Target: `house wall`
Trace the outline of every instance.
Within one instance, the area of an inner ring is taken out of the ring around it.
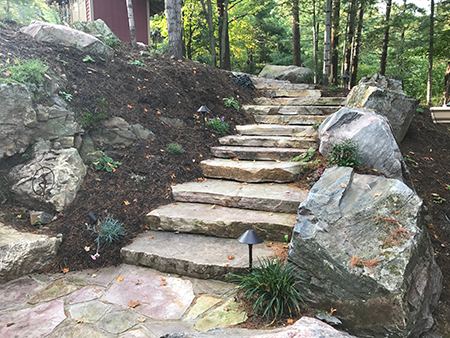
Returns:
[[[84,21],[88,21],[87,18],[86,4],[86,0],[74,0],[71,4],[72,23],[79,20]]]
[[[129,42],[131,41],[129,29],[127,9],[126,4],[126,0],[92,0],[93,7],[91,10],[91,17],[95,20],[101,18],[117,36],[122,42]],[[136,37],[138,42],[142,42],[145,44],[149,44],[149,28],[148,30],[149,21],[147,4],[147,0],[132,0],[136,31]]]

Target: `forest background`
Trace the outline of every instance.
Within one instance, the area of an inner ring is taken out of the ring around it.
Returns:
[[[427,83],[429,79],[429,68],[432,67],[429,103],[434,106],[443,104],[444,81],[450,53],[447,43],[450,39],[450,0],[415,1],[420,7],[408,0],[281,0],[182,0],[181,6],[183,53],[187,58],[222,68],[256,74],[267,64],[290,65],[303,65],[314,71],[313,82],[327,84],[331,90],[342,85],[342,74],[350,74],[349,84],[354,85],[362,78],[379,72],[402,79],[406,94],[420,98],[423,105],[427,102]],[[69,18],[64,6],[70,0],[61,0],[50,4],[44,0],[0,0],[0,20],[13,21],[24,24],[36,19],[54,23],[69,22]],[[151,17],[150,25],[152,39],[151,48],[168,51],[167,26],[165,13]],[[324,69],[327,64],[332,69]],[[323,61],[329,57],[328,63]]]

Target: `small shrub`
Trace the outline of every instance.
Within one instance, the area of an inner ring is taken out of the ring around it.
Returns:
[[[206,125],[210,127],[219,135],[227,133],[229,129],[229,125],[225,122],[224,121],[225,117],[224,116],[221,118],[217,117],[212,119],[208,119],[208,120],[206,123]]]
[[[130,63],[128,64],[133,65],[146,67],[146,64],[141,60],[133,60],[128,62]]]
[[[104,220],[100,220],[99,230],[99,234],[98,236],[100,245],[105,243],[110,244],[118,241],[125,236],[125,232],[123,229],[123,223],[118,221],[117,219],[114,219],[112,215],[108,215]]]
[[[310,147],[307,152],[303,153],[296,157],[290,160],[290,162],[309,162],[315,154],[315,149],[311,147]]]
[[[239,110],[239,105],[237,101],[232,97],[228,98],[223,98],[226,107],[234,107],[238,112]]]
[[[416,111],[417,114],[421,114],[425,111],[421,108],[417,108]]]
[[[180,144],[176,143],[171,143],[167,145],[165,149],[166,151],[167,152],[171,154],[178,155],[182,154],[184,151],[184,150]]]
[[[10,79],[16,82],[24,84],[30,83],[38,84],[44,82],[43,74],[48,70],[48,66],[42,61],[36,59],[32,59],[27,61],[15,60],[11,66],[4,68],[6,72],[10,74]]]
[[[104,152],[99,150],[95,152],[86,154],[89,156],[98,155],[96,154],[103,155],[91,163],[94,165],[95,170],[105,170],[108,172],[114,172],[118,166],[122,164],[121,162],[115,161],[104,153]]]
[[[269,320],[274,320],[285,315],[291,316],[295,314],[299,311],[299,303],[304,301],[295,287],[298,284],[303,282],[302,278],[294,271],[294,266],[288,263],[283,266],[278,259],[266,258],[262,258],[259,262],[248,275],[238,275],[230,274],[238,285],[235,290],[238,292],[243,292],[241,296],[253,303],[253,309],[256,315],[260,315],[264,316]]]
[[[62,98],[63,97],[64,100],[68,102],[71,102],[73,98],[73,95],[64,91],[59,91],[58,95],[59,94]]]
[[[84,111],[85,112],[81,112],[81,113],[83,116],[81,120],[81,123],[83,127],[88,129],[91,128],[101,121],[107,119],[107,117],[106,115],[102,113],[95,116],[94,116],[88,112]]]
[[[327,164],[341,166],[352,167],[360,165],[359,153],[359,149],[357,141],[350,140],[343,141],[345,142],[334,144],[330,153],[330,158]]]
[[[312,125],[314,129],[318,129],[322,123],[322,121],[317,121]]]
[[[118,48],[121,44],[121,41],[115,38],[101,37],[100,40],[106,45],[114,49]]]

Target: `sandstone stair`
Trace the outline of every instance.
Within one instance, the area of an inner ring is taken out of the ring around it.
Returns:
[[[265,96],[255,99],[256,104],[241,107],[248,113],[254,116],[256,124],[236,126],[237,134],[219,138],[220,145],[210,148],[215,158],[202,161],[200,164],[205,180],[172,186],[172,192],[175,203],[159,207],[145,216],[146,227],[149,231],[139,237],[130,245],[122,249],[122,256],[126,263],[147,266],[165,272],[200,278],[227,279],[226,273],[244,273],[248,265],[248,248],[235,240],[246,230],[253,229],[267,242],[283,242],[291,236],[299,204],[306,199],[308,192],[295,187],[291,183],[296,181],[307,163],[289,161],[295,157],[304,153],[310,148],[317,149],[317,126],[330,114],[338,110],[344,98],[322,97],[320,91],[309,85],[257,78],[253,78],[256,88],[263,90]],[[258,257],[269,256],[274,253],[264,244],[254,245],[254,264]]]

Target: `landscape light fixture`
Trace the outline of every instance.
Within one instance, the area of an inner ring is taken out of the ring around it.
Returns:
[[[344,73],[341,77],[343,86],[344,89],[348,89],[348,84],[350,77],[348,74]]]
[[[94,225],[96,223],[98,219],[97,218],[93,213],[94,212],[89,212],[88,216],[91,220]]]
[[[249,270],[251,273],[252,269],[252,246],[255,244],[259,244],[263,242],[263,240],[254,230],[250,229],[246,231],[238,238],[239,243],[248,244],[249,248]]]
[[[210,112],[210,110],[205,106],[201,106],[197,111],[197,113],[201,113],[203,118],[203,121],[205,124],[206,120],[206,114]]]

